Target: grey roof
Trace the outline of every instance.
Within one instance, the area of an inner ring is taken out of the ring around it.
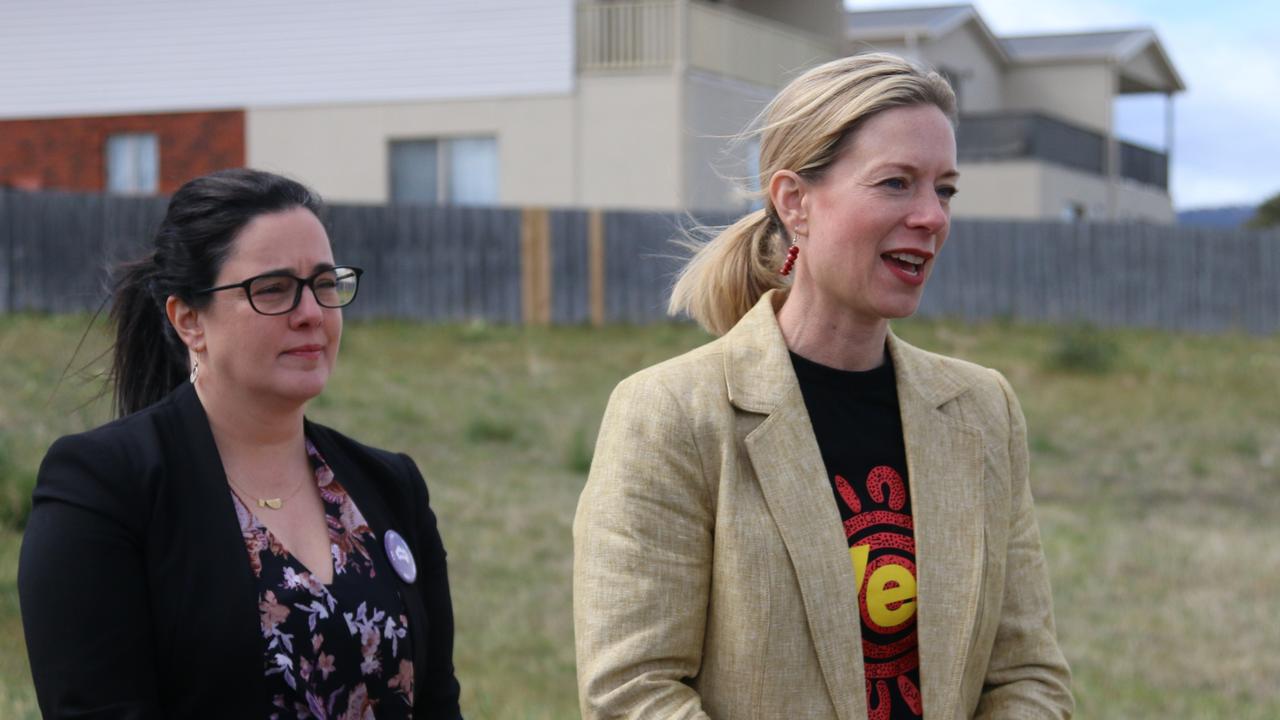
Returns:
[[[1145,28],[1112,31],[1051,35],[1007,36],[1000,39],[1007,54],[1015,61],[1030,62],[1055,60],[1096,59],[1127,60],[1155,39],[1154,32]]]
[[[871,43],[889,41],[929,40],[939,38],[968,23],[974,23],[993,51],[1004,63],[1027,64],[1085,61],[1106,61],[1120,66],[1121,92],[1145,92],[1168,89],[1185,90],[1184,86],[1152,28],[1134,28],[1095,32],[995,37],[972,4],[956,4],[927,7],[917,7],[846,12],[846,37],[855,43]],[[1123,66],[1148,49],[1152,47],[1169,75],[1168,86],[1149,87],[1153,82],[1138,75],[1129,76]]]
[[[976,14],[975,8],[969,4],[929,7],[917,7],[896,9],[853,11],[846,12],[846,35],[851,39],[859,40],[912,34],[935,36],[943,34]]]

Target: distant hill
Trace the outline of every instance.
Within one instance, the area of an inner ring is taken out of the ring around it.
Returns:
[[[1193,227],[1231,228],[1242,227],[1253,215],[1256,210],[1255,206],[1240,205],[1179,211],[1177,215],[1178,225]]]

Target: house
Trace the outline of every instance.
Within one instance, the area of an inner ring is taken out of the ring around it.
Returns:
[[[955,216],[1049,219],[1137,220],[1168,224],[1177,221],[1168,190],[1169,149],[1173,134],[1173,95],[1186,87],[1152,29],[1140,28],[1069,34],[1002,37],[994,35],[973,6],[965,5],[849,12],[847,18],[848,51],[883,50],[900,54],[937,68],[956,88],[961,116],[957,139],[961,176],[961,195],[953,206]],[[1118,139],[1115,134],[1114,108],[1117,96],[1138,93],[1160,93],[1166,97],[1165,152]]]
[[[286,173],[313,185],[331,202],[739,210],[753,201],[742,189],[757,174],[754,143],[729,144],[788,79],[819,62],[872,48],[896,52],[937,67],[958,90],[962,116],[958,138],[963,185],[956,216],[1174,220],[1167,187],[1168,155],[1114,138],[1113,104],[1119,93],[1182,91],[1181,81],[1153,32],[1141,29],[1064,36],[996,37],[971,5],[850,13],[839,0],[376,0],[356,5],[340,0],[219,1],[49,0],[0,4],[0,186],[166,194],[194,175],[243,164]]]
[[[574,4],[567,0],[379,0],[355,5],[337,0],[191,2],[51,0],[37,4],[0,4],[0,68],[0,132],[0,185],[139,193],[170,192],[190,177],[221,167],[247,165],[288,173],[314,186],[331,201],[362,203],[454,203],[631,208],[741,208],[746,201],[724,177],[749,174],[748,147],[726,157],[724,138],[741,130],[791,75],[840,53],[843,13],[839,0],[596,0]]]

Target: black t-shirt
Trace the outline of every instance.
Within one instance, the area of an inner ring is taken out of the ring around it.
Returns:
[[[916,575],[914,538],[905,449],[893,365],[888,353],[882,366],[866,372],[844,371],[823,366],[792,353],[791,357],[845,529],[857,588],[870,720],[908,720],[922,717],[916,613]]]

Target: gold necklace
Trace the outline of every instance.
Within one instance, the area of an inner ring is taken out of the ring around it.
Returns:
[[[228,475],[227,480],[233,490],[238,491],[237,495],[241,496],[241,500],[244,501],[246,496],[254,500],[259,508],[266,508],[276,510],[281,509],[286,501],[292,499],[301,489],[306,483],[306,478],[301,479],[294,488],[287,496],[270,498],[259,498],[248,492],[231,480]]]

